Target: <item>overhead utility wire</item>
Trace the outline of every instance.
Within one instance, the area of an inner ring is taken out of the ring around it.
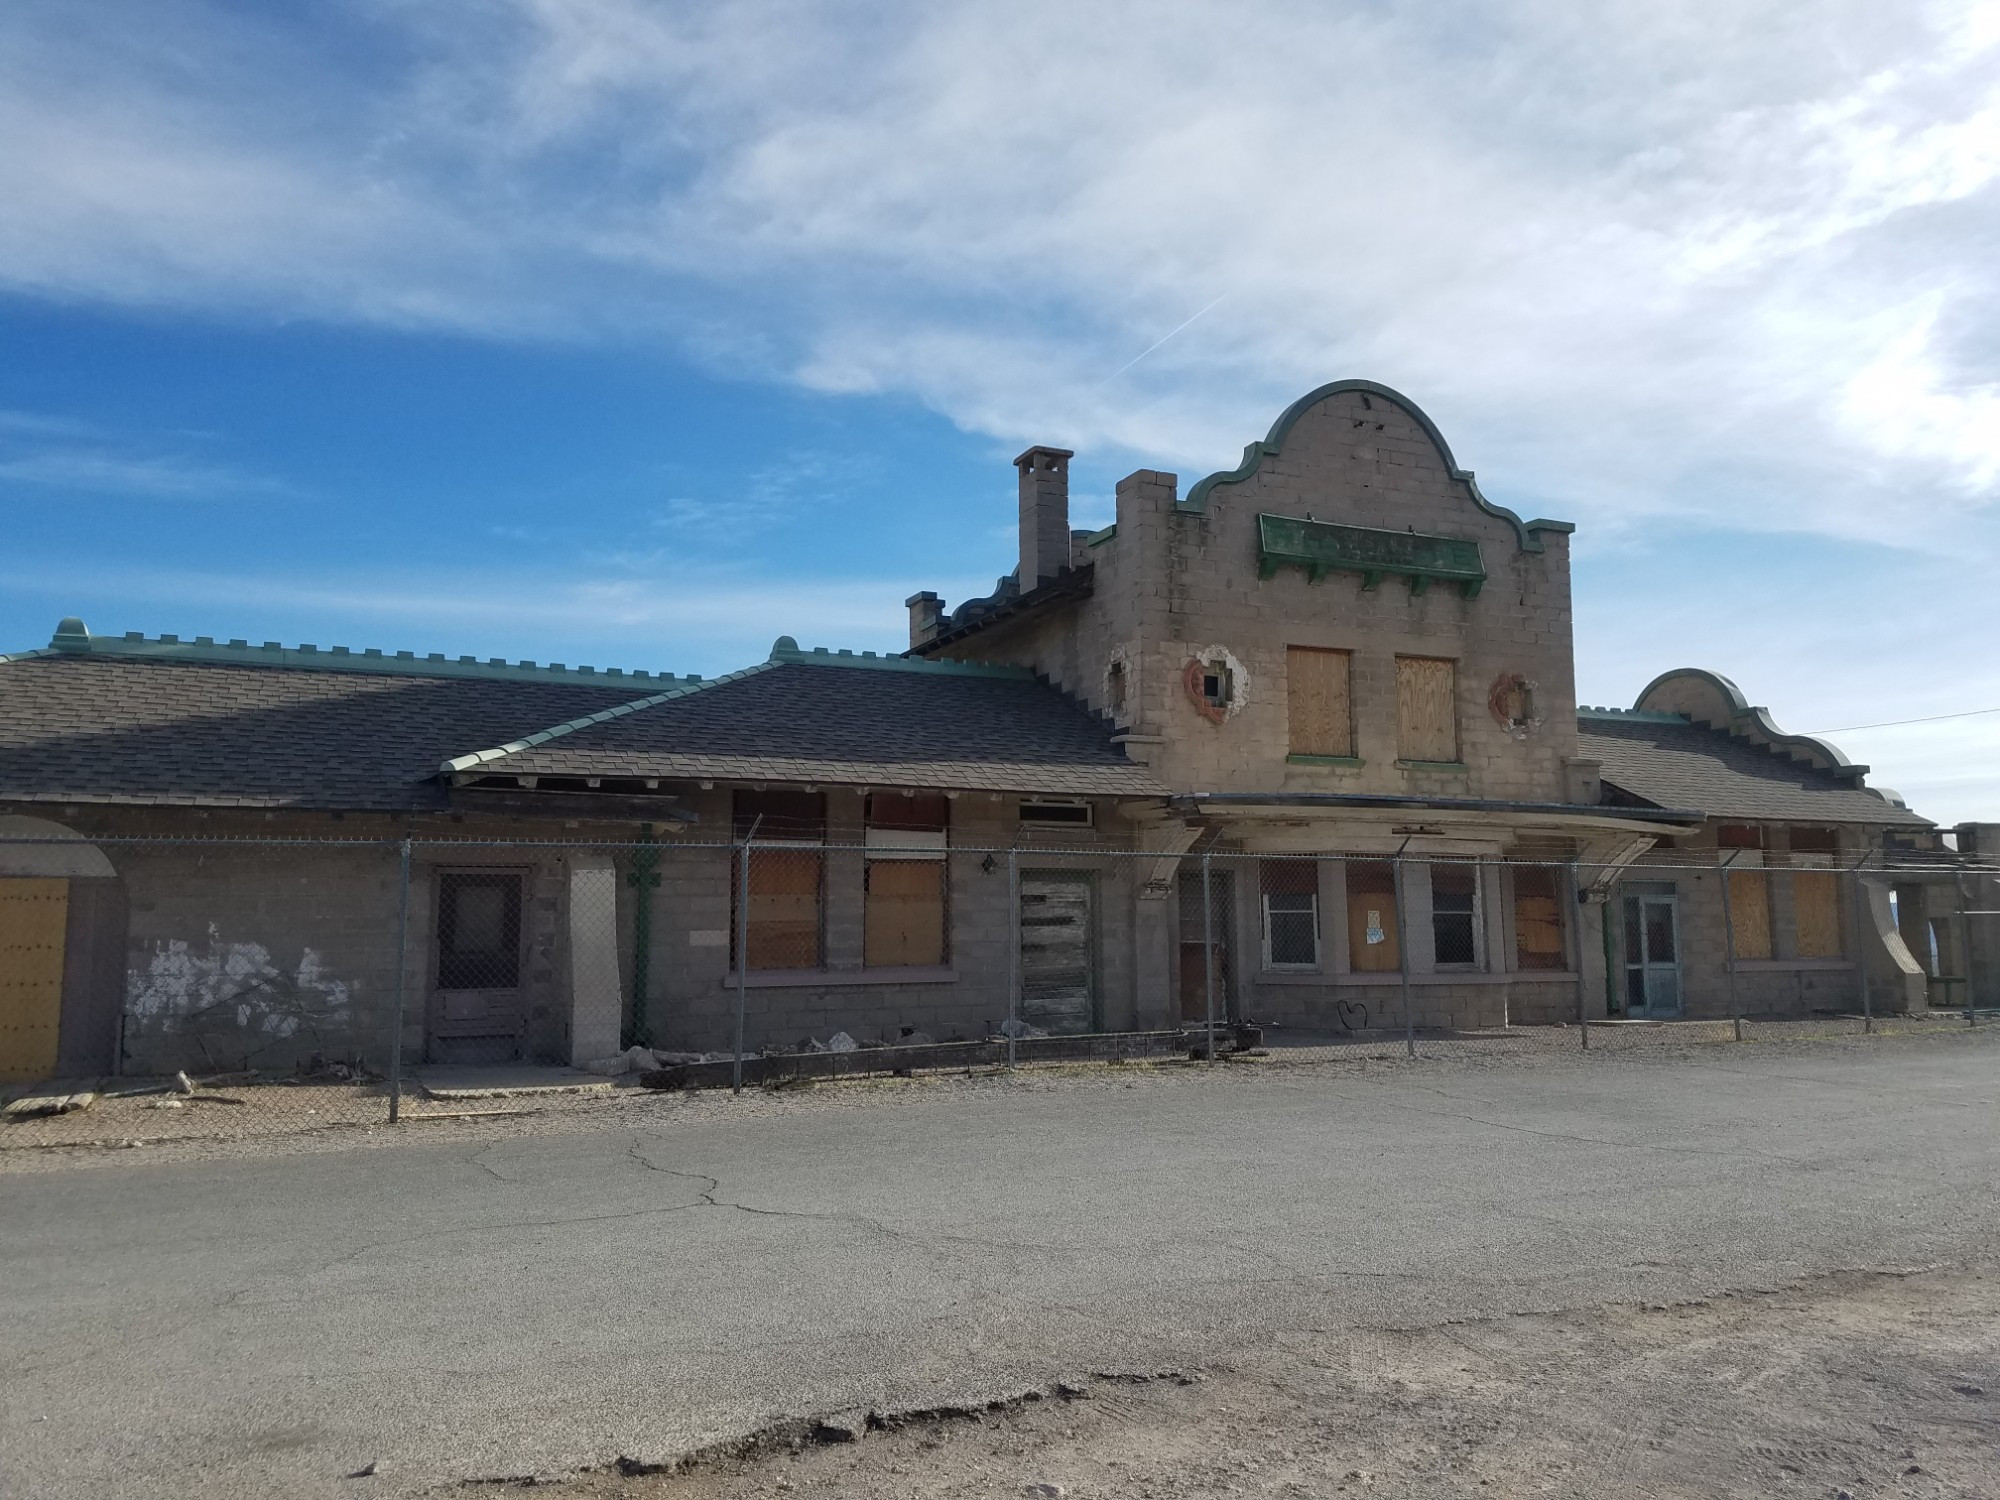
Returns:
[[[1927,723],[1999,713],[2000,707],[1966,711],[1895,721],[1888,721],[1834,729],[1814,730],[1807,732],[1813,736],[1855,732],[1862,730]]]

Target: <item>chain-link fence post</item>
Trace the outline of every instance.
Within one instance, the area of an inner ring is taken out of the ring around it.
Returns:
[[[1007,940],[1009,953],[1008,977],[1008,1024],[1005,1029],[1007,1066],[1011,1071],[1017,1064],[1017,1040],[1020,1027],[1020,1004],[1022,984],[1021,949],[1021,914],[1018,851],[1010,848],[1008,854],[1009,924]]]
[[[1873,1034],[1872,1002],[1872,988],[1868,971],[1866,904],[1861,872],[1869,857],[1865,851],[1849,873],[1854,935],[1854,958],[1861,995],[1865,1034]]]
[[[1205,1044],[1205,1059],[1212,1063],[1216,1057],[1216,1015],[1213,893],[1210,852],[1204,850],[1201,861],[1201,874],[1203,890],[1203,925],[1206,1039]]]
[[[1959,942],[1959,965],[1962,971],[1960,978],[1964,988],[1967,1026],[1974,1027],[1977,1023],[1977,1003],[1973,980],[1972,939],[1967,903],[1966,882],[1962,875],[1954,874],[1953,881],[1958,920]]]
[[[652,823],[644,823],[633,848],[627,884],[634,889],[633,923],[631,1026],[624,1045],[650,1046],[652,1038],[648,1006],[650,983],[652,892],[662,883],[658,870],[660,856]]]
[[[732,1093],[740,1095],[742,1088],[743,1060],[747,1004],[748,933],[750,916],[750,841],[746,836],[737,849],[737,909],[735,962],[736,970],[736,1017]]]
[[[1401,999],[1408,1057],[1415,1059],[1414,1020],[1412,1005],[1410,970],[1410,935],[1404,859],[1400,851],[1392,859],[1395,914],[1397,928]]]
[[[1577,977],[1577,1013],[1581,1041],[1580,1050],[1588,1051],[1590,1047],[1588,1008],[1588,981],[1585,974],[1583,938],[1581,916],[1586,909],[1583,903],[1577,865],[1574,861],[1561,867],[1557,880],[1558,901],[1562,903],[1564,940],[1572,945],[1575,953],[1574,966]],[[1604,906],[1604,921],[1609,922],[1609,903]]]
[[[400,1120],[401,1080],[406,1016],[408,915],[412,842],[407,836],[401,842],[399,852],[399,879],[393,1031],[391,1039],[389,1121],[394,1123]]]
[[[1739,1042],[1743,1040],[1743,1020],[1737,978],[1733,908],[1731,893],[1731,868],[1737,855],[1733,850],[1724,860],[1719,869],[1725,921],[1725,972],[1734,1030],[1734,1039]],[[1646,940],[1642,930],[1641,943]]]

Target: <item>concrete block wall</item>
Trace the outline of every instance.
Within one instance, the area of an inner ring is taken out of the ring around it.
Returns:
[[[1769,891],[1772,931],[1772,958],[1736,960],[1732,999],[1727,919],[1720,870],[1684,867],[1718,859],[1713,828],[1681,842],[1680,848],[1648,856],[1633,867],[1625,880],[1671,885],[1677,897],[1684,1017],[1730,1017],[1739,1006],[1745,1016],[1802,1016],[1817,1010],[1860,1011],[1862,1004],[1860,954],[1872,983],[1870,1003],[1879,1012],[1901,1011],[1907,1003],[1893,965],[1864,913],[1858,935],[1851,876],[1841,875],[1839,910],[1842,954],[1837,960],[1799,957],[1792,869],[1779,862],[1788,856],[1788,829],[1774,824],[1767,831],[1772,862],[1763,872]],[[1859,828],[1844,830],[1841,864],[1852,864],[1873,831]],[[1619,995],[1623,1004],[1621,882],[1610,915],[1620,952]]]
[[[317,1055],[332,1061],[359,1057],[379,1068],[391,1049],[397,953],[398,860],[393,850],[374,848],[165,845],[105,845],[127,891],[128,920],[121,1071],[132,1075],[251,1068],[287,1071]]]
[[[985,849],[1015,849],[1021,871],[1089,872],[1094,878],[1096,982],[1102,1022],[1113,1029],[1130,1028],[1143,1011],[1135,985],[1135,860],[1086,852],[1093,842],[1109,849],[1130,841],[1130,832],[1110,813],[1098,830],[1031,831],[1018,824],[1018,798],[966,793],[950,802],[952,852],[947,856],[949,959],[944,969],[913,978],[905,971],[864,969],[863,816],[862,794],[852,788],[827,788],[829,846],[823,852],[823,968],[811,972],[753,971],[744,989],[745,1045],[754,1052],[846,1032],[860,1040],[895,1040],[907,1026],[941,1040],[987,1036],[1009,1013],[1014,927],[1005,853],[987,870]],[[654,912],[648,1016],[653,1045],[678,1050],[721,1051],[733,1048],[738,1002],[729,943],[732,849],[678,846],[663,842]],[[729,826],[728,790],[716,789],[701,805],[703,839]]]

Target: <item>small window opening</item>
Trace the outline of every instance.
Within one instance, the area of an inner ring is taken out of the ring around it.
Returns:
[[[1204,664],[1202,680],[1203,699],[1212,708],[1226,708],[1230,701],[1232,685],[1231,675],[1226,664],[1220,663]]]
[[[1124,661],[1115,661],[1110,664],[1107,675],[1107,683],[1109,707],[1115,711],[1124,709],[1126,701],[1126,675]]]
[[[1019,808],[1019,820],[1023,823],[1080,826],[1091,826],[1093,821],[1092,808],[1089,803],[1039,802],[1023,801]]]

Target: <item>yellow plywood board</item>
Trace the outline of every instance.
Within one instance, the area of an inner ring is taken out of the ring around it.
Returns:
[[[0,1082],[48,1078],[56,1069],[60,1025],[68,892],[67,879],[0,878]]]

